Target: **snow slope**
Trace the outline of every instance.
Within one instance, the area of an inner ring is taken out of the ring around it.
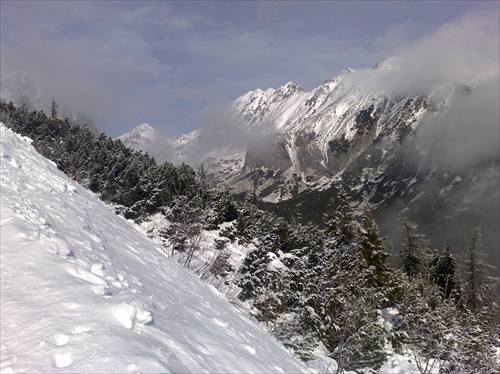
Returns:
[[[241,312],[233,308],[220,294],[163,254],[129,222],[113,214],[91,194],[65,176],[49,161],[40,156],[28,142],[1,125],[1,355],[0,368],[2,372],[65,372],[163,372],[227,372],[283,372],[290,373],[307,372],[307,368]]]

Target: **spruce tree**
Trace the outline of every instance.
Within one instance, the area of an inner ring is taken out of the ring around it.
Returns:
[[[52,99],[51,108],[51,119],[57,119],[59,115],[58,110],[59,103],[56,102],[54,98]]]
[[[452,291],[455,295],[457,299],[461,296],[457,294],[457,283],[458,281],[456,273],[456,267],[455,260],[451,252],[451,246],[447,243],[442,254],[437,258],[435,263],[433,267],[433,271],[434,281],[439,287],[442,293],[445,298],[449,298],[452,294]]]
[[[496,303],[497,299],[495,292],[495,285],[499,281],[488,274],[495,268],[485,262],[484,255],[480,249],[480,244],[481,235],[480,230],[477,228],[472,231],[470,238],[471,243],[468,249],[467,257],[462,260],[461,272],[462,282],[462,296],[468,308],[473,311],[478,311],[484,306],[499,308]]]
[[[344,192],[340,190],[337,201],[331,203],[328,212],[325,216],[326,226],[324,243],[318,260],[318,275],[315,279],[318,289],[316,298],[309,298],[313,306],[308,312],[309,323],[316,324],[320,339],[339,366],[339,372],[346,370],[358,370],[368,367],[377,369],[385,359],[384,346],[385,342],[383,329],[377,322],[377,310],[389,300],[384,290],[388,279],[387,255],[375,225],[371,220],[367,212],[354,209]]]
[[[402,264],[404,272],[410,277],[414,277],[418,275],[425,277],[428,277],[431,262],[434,256],[433,252],[429,247],[428,241],[423,234],[417,233],[418,226],[408,222],[404,222],[405,232],[405,239],[401,253]]]

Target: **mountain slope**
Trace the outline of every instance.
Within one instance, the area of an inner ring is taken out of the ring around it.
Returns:
[[[1,125],[2,192],[1,201],[1,371],[7,372],[104,372],[305,372],[306,368],[291,357],[289,353],[244,315],[233,308],[222,296],[162,253],[129,222],[113,214],[88,192],[67,178],[50,162],[43,158],[23,139]]]

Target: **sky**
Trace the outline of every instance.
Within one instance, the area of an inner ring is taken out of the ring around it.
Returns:
[[[33,1],[17,1],[1,0],[0,5],[0,73],[4,88],[12,74],[23,73],[42,94],[47,110],[53,97],[67,110],[91,116],[98,129],[115,138],[144,122],[172,136],[180,135],[204,126],[214,111],[222,111],[239,96],[257,88],[276,88],[290,81],[298,83],[306,90],[310,90],[336,75],[346,68],[363,69],[369,68],[388,57],[403,54],[410,57],[413,46],[421,50],[426,40],[455,24],[465,25],[464,19],[472,19],[481,25],[483,17],[491,21],[491,14],[498,16],[499,3],[495,1],[237,1]],[[455,49],[459,50],[462,36],[458,34]],[[493,32],[492,38],[498,43],[498,33]],[[422,53],[437,53],[431,47]]]

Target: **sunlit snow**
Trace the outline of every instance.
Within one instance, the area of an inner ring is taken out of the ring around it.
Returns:
[[[1,372],[94,372],[176,372],[241,372],[290,373],[307,372],[307,368],[243,313],[231,306],[223,297],[164,254],[130,222],[113,214],[90,193],[64,176],[53,164],[40,156],[29,144],[28,140],[14,134],[1,124]]]

